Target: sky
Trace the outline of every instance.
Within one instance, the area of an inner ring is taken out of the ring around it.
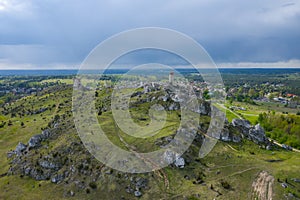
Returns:
[[[232,0],[191,0],[187,1],[179,0],[153,0],[149,1],[137,0],[88,0],[84,1],[70,0],[0,0],[0,69],[65,69],[78,68],[82,62],[93,48],[106,39],[120,32],[135,28],[148,27],[159,27],[171,29],[181,32],[191,37],[204,47],[218,67],[300,67],[300,0],[254,0],[250,1]],[[148,60],[147,55],[137,58]],[[167,59],[158,55],[156,62],[160,59]]]

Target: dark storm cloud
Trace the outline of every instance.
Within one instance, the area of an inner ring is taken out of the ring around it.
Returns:
[[[138,0],[108,1],[89,1],[70,0],[60,1],[56,0],[48,1],[31,0],[27,1],[15,0],[0,0],[0,59],[1,67],[17,64],[27,64],[34,66],[50,66],[56,64],[74,65],[80,63],[97,44],[112,35],[125,30],[139,27],[152,26],[169,28],[177,30],[190,36],[202,44],[215,61],[220,62],[274,62],[294,60],[300,59],[300,28],[299,24],[300,18],[300,1],[288,2],[281,0],[242,1],[238,0],[182,1],[142,1]],[[147,60],[148,58],[140,58]]]

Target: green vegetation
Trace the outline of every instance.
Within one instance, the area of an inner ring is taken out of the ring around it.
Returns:
[[[290,114],[286,115],[280,114],[275,114],[275,112],[270,112],[268,113],[263,113],[259,114],[258,121],[264,128],[267,132],[267,136],[279,142],[279,143],[286,144],[295,148],[296,148],[300,149],[300,117],[296,115],[292,115]]]
[[[227,143],[219,141],[210,154],[202,159],[198,157],[200,145],[196,140],[183,156],[186,161],[186,166],[182,169],[171,166],[155,172],[139,175],[126,174],[111,170],[93,158],[82,145],[76,133],[72,116],[71,103],[73,78],[44,77],[44,78],[32,78],[29,87],[45,85],[44,89],[37,93],[20,96],[7,100],[8,94],[4,94],[0,110],[0,199],[95,199],[100,197],[104,199],[131,199],[136,198],[124,190],[131,182],[132,177],[143,177],[149,180],[148,186],[140,199],[246,199],[254,197],[252,185],[261,171],[266,171],[274,177],[273,191],[275,200],[283,199],[285,195],[292,194],[296,197],[300,197],[300,183],[292,182],[291,178],[299,178],[299,170],[300,156],[298,152],[287,151],[278,147],[270,151],[252,142],[244,140],[240,143]],[[226,113],[229,120],[240,117],[250,120],[252,124],[260,123],[267,130],[267,135],[277,141],[299,149],[300,117],[297,108],[289,108],[275,102],[250,102],[243,100],[239,102],[235,98],[224,105],[216,104],[215,106]],[[55,137],[43,142],[43,146],[30,152],[27,158],[33,163],[46,156],[57,159],[64,163],[59,172],[67,171],[74,166],[76,173],[71,178],[57,184],[47,180],[38,181],[18,173],[5,175],[13,165],[7,156],[7,152],[15,149],[19,142],[26,143],[34,135],[52,126],[51,122],[61,120],[62,121]],[[163,128],[155,136],[145,139],[137,139],[122,132],[115,123],[110,108],[110,97],[112,90],[109,86],[97,90],[96,107],[100,124],[109,139],[120,148],[127,149],[125,142],[139,152],[148,152],[158,149],[157,140],[173,135],[177,130],[180,119],[180,111],[167,111],[167,121]],[[139,99],[145,98],[145,96],[134,96],[131,101],[131,115],[136,123],[145,127],[150,121],[148,110],[155,102],[148,102],[138,103]],[[201,123],[207,127],[211,119],[207,116],[202,116]],[[245,91],[248,96],[256,96],[257,89]],[[12,81],[14,85],[19,81],[10,79],[8,80],[2,79],[0,83]],[[283,188],[281,184],[287,179],[289,188]],[[243,107],[246,110],[231,109],[232,106]],[[87,186],[84,188],[78,187],[77,182]],[[99,81],[99,85],[104,85],[104,81]],[[26,78],[22,78],[19,82],[24,82]],[[83,174],[90,171],[92,175]],[[121,141],[118,134],[125,140]],[[106,80],[112,80],[107,75]],[[168,187],[164,184],[168,181]],[[67,154],[67,150],[72,152]],[[164,105],[165,102],[159,102]]]

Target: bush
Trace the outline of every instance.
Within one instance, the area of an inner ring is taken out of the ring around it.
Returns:
[[[221,180],[221,184],[224,189],[230,189],[231,187],[229,183],[227,181]]]
[[[3,128],[5,125],[7,123],[2,121],[0,124],[0,128]]]
[[[12,126],[13,125],[11,120],[8,121],[8,126]]]
[[[89,185],[92,189],[96,189],[97,187],[97,186],[96,182],[90,182]]]

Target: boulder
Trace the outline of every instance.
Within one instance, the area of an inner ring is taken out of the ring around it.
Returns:
[[[168,108],[168,110],[172,111],[175,110],[179,110],[179,105],[175,103],[172,103]]]
[[[300,179],[298,178],[292,178],[291,180],[297,183],[300,183]]]
[[[20,155],[21,155],[23,151],[27,148],[27,145],[24,144],[20,142],[19,143],[14,151],[15,154]]]
[[[49,179],[51,175],[50,172],[48,172],[34,168],[33,167],[30,171],[29,176],[36,180],[40,181],[41,180],[47,180]]]
[[[177,153],[173,151],[169,150],[168,150],[164,153],[163,158],[164,162],[169,163],[167,164],[171,164],[173,163],[176,167],[180,168],[184,168],[185,164],[185,162],[184,158],[180,157],[181,156]]]
[[[135,192],[134,191],[130,186],[129,188],[129,186],[125,188],[125,191],[130,194]]]
[[[232,125],[225,125],[225,126],[222,130],[220,136],[220,140],[227,142],[233,142],[237,143],[241,142],[241,138],[239,134],[238,136],[237,134],[232,132]]]
[[[179,157],[176,152],[169,150],[168,150],[164,152],[163,157],[163,162],[165,162],[169,164],[171,164],[175,161],[177,157]]]
[[[232,142],[239,143],[240,143],[242,139],[241,138],[240,136],[233,135],[232,138]]]
[[[232,123],[233,126],[237,127],[241,127],[247,130],[249,130],[251,128],[251,124],[248,120],[242,119],[233,119],[231,123]]]
[[[29,148],[33,148],[41,146],[41,141],[42,143],[43,138],[41,134],[37,135],[36,135],[30,138],[30,141],[29,139],[28,144]]]
[[[75,194],[75,192],[71,190],[70,192],[70,196],[74,196]]]
[[[155,141],[155,145],[160,146],[162,148],[169,144],[174,138],[175,135],[169,135],[171,136],[167,136],[165,137],[159,138]]]
[[[25,167],[24,170],[24,174],[26,175],[30,175],[31,169],[31,167]]]
[[[48,110],[48,108],[41,108],[37,110],[32,113],[33,114],[39,114],[44,112]]]
[[[249,130],[249,136],[251,139],[253,141],[257,143],[264,143],[268,140],[265,134],[264,129],[259,125],[261,124],[258,124],[256,125]]]
[[[139,191],[135,191],[134,193],[135,197],[141,197],[142,195],[143,194]]]
[[[148,180],[144,178],[140,177],[137,177],[135,181],[135,186],[138,190],[141,189],[145,189],[146,188],[148,184]]]
[[[198,108],[199,109],[194,111],[198,113],[201,115],[210,115],[211,111],[211,104],[208,102],[205,101],[201,102]]]
[[[258,124],[254,126],[252,126],[248,120],[240,119],[233,119],[232,122],[232,126],[236,128],[241,134],[241,136],[246,138],[256,143],[260,144],[264,144],[268,145],[270,143],[268,139],[265,134],[264,129]]]
[[[291,151],[293,150],[292,147],[289,146],[285,144],[282,144],[282,148],[286,150]]]
[[[51,179],[52,184],[53,183],[57,183],[61,182],[64,178],[64,175],[62,174],[56,174],[58,175],[54,175]]]
[[[59,170],[61,168],[61,164],[60,163],[56,163],[50,162],[46,160],[42,160],[44,161],[39,161],[39,165],[44,168],[46,169]]]
[[[227,142],[233,141],[232,140],[231,136],[230,138],[230,133],[228,129],[226,128],[224,128],[221,133],[220,136],[220,140]]]
[[[179,168],[184,168],[185,166],[185,162],[184,158],[180,157],[176,159],[174,163],[175,166]]]
[[[43,140],[47,139],[51,136],[51,132],[49,130],[46,130],[42,131],[41,137]]]

